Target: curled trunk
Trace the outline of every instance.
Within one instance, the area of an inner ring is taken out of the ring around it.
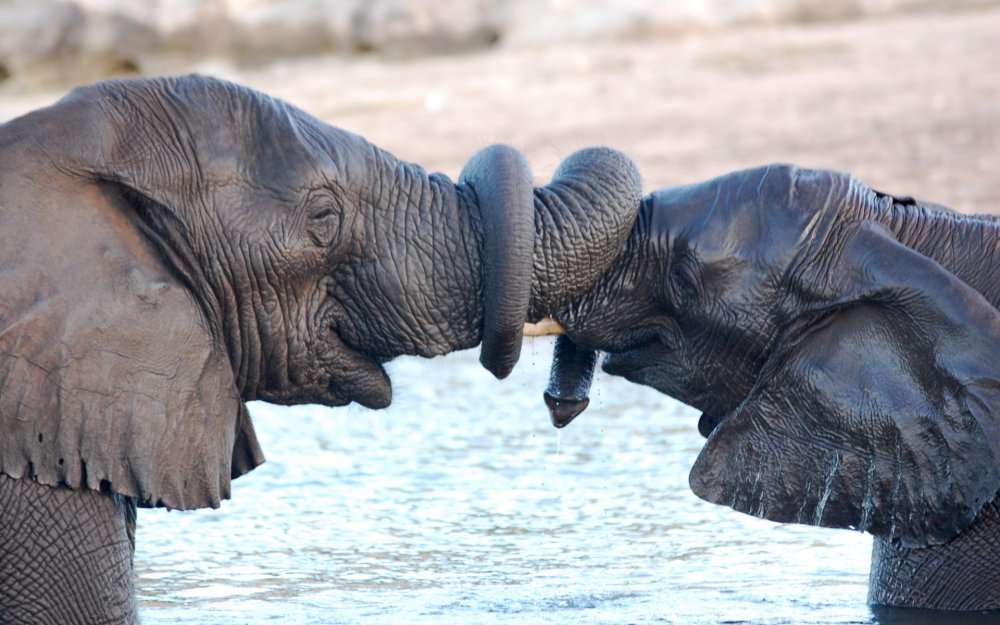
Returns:
[[[591,148],[573,154],[560,165],[549,185],[535,190],[535,217],[536,237],[530,320],[536,321],[564,309],[575,298],[589,290],[609,268],[622,251],[639,211],[642,191],[641,177],[635,165],[622,153],[606,148]],[[559,428],[566,426],[589,405],[588,394],[597,360],[597,351],[576,344],[569,336],[563,335],[556,342],[549,385],[543,396],[553,424]]]
[[[532,185],[530,169],[523,155],[509,146],[495,145],[480,151],[465,165],[459,181],[474,189],[478,201],[482,232],[481,250],[484,261],[483,282],[483,330],[480,362],[497,377],[505,378],[519,359],[522,337],[522,327],[529,304],[533,245],[531,203]]]
[[[358,351],[368,350],[383,359],[402,354],[433,356],[483,343],[480,360],[498,378],[506,377],[518,360],[525,321],[559,309],[589,288],[617,257],[638,211],[641,189],[640,175],[632,162],[622,154],[604,147],[577,152],[565,160],[548,186],[533,189],[529,167],[522,154],[509,146],[493,145],[472,156],[455,185],[443,174],[427,174],[423,169],[376,149],[364,168],[376,170],[375,178],[387,181],[364,218],[366,233],[361,239],[378,243],[366,245],[361,257],[346,259],[335,271],[336,299],[346,310],[337,328],[348,346]],[[396,275],[386,271],[385,259],[391,257]],[[379,285],[379,289],[360,289],[358,284]]]
[[[547,186],[534,189],[534,217],[536,233],[529,319],[536,321],[563,309],[571,300],[587,291],[604,273],[620,253],[638,214],[642,193],[641,177],[635,164],[621,152],[606,148],[590,148],[576,152],[563,161]]]

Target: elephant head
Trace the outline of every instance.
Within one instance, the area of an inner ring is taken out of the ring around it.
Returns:
[[[994,354],[1000,345],[1000,283],[988,251],[1000,244],[995,221],[967,218],[907,199],[879,194],[847,174],[772,166],[733,173],[701,184],[660,190],[646,197],[624,251],[592,289],[554,314],[567,331],[557,345],[548,399],[558,426],[582,410],[596,349],[606,351],[603,370],[664,392],[702,411],[698,429],[708,439],[690,474],[690,486],[699,497],[766,519],[865,531],[909,547],[945,543],[964,530],[1000,489],[1000,362]]]
[[[473,157],[457,184],[384,152],[361,137],[330,126],[285,103],[248,89],[205,77],[106,82],[78,89],[58,103],[0,127],[0,473],[45,484],[103,490],[137,498],[140,505],[186,509],[216,505],[229,494],[229,481],[263,461],[243,401],[340,405],[355,401],[375,409],[390,404],[392,388],[382,363],[402,354],[433,356],[483,343],[482,364],[502,378],[517,361],[523,325],[539,292],[565,298],[580,292],[548,286],[543,277],[563,271],[565,250],[593,247],[592,276],[602,273],[627,235],[639,206],[640,180],[631,162],[611,150],[588,150],[571,157],[550,186],[535,190],[524,158],[512,148],[492,145]],[[591,231],[611,232],[589,243],[575,240]],[[603,208],[574,213],[566,205]]]

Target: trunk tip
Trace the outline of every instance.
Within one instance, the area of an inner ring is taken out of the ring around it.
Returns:
[[[507,377],[513,369],[521,355],[521,336],[517,336],[515,340],[504,340],[489,336],[483,339],[483,345],[479,352],[479,363],[497,379],[501,380]]]
[[[549,411],[551,422],[555,427],[560,429],[565,427],[587,408],[589,404],[589,398],[585,397],[581,399],[563,399],[555,397],[546,391],[543,395],[544,399]]]

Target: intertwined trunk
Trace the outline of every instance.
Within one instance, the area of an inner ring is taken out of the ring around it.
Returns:
[[[532,189],[526,161],[512,148],[493,146],[476,155],[455,185],[442,174],[427,174],[423,169],[376,150],[375,173],[387,180],[364,218],[364,250],[358,257],[346,259],[335,271],[335,297],[346,309],[338,328],[348,345],[364,347],[385,360],[400,354],[433,356],[483,343],[483,364],[502,378],[516,362],[523,323],[552,314],[586,291],[619,255],[639,209],[641,184],[637,169],[623,154],[607,149],[588,149],[572,155],[558,168],[550,185]],[[367,283],[376,289],[358,288]]]

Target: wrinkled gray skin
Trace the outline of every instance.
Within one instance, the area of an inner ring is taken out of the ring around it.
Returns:
[[[212,508],[229,495],[230,481],[264,461],[243,401],[343,405],[353,401],[375,408],[389,405],[392,391],[382,363],[404,353],[430,357],[483,343],[481,361],[500,378],[516,364],[525,318],[564,305],[606,270],[632,227],[642,186],[632,162],[606,148],[586,150],[567,158],[548,187],[534,189],[524,157],[505,145],[486,148],[471,159],[457,183],[397,159],[353,134],[332,127],[285,103],[232,84],[193,75],[185,78],[110,82],[79,89],[56,104],[0,126],[0,623],[50,624],[135,622],[131,561],[136,507]],[[561,279],[570,265],[578,267],[576,282]]]
[[[878,193],[846,174],[776,165],[732,173],[700,184],[659,190],[646,198],[623,253],[591,290],[554,315],[569,332],[559,339],[547,398],[555,425],[564,425],[583,409],[590,375],[588,353],[604,350],[603,370],[668,394],[704,412],[697,427],[708,440],[689,475],[692,491],[706,500],[770,520],[867,531],[875,536],[869,602],[875,605],[961,610],[1000,609],[1000,505],[998,501],[1000,444],[1000,229],[995,219],[963,216],[936,205]]]

